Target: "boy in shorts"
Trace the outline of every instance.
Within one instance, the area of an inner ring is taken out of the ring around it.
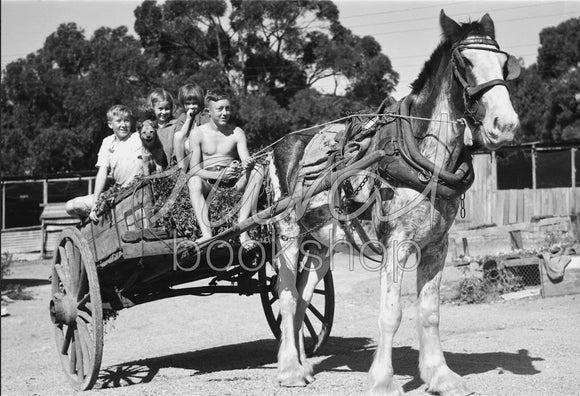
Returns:
[[[99,196],[103,191],[110,175],[115,183],[124,186],[129,185],[140,172],[141,164],[139,157],[142,152],[142,144],[138,133],[131,133],[133,116],[131,111],[128,107],[121,105],[114,105],[107,111],[108,127],[113,130],[113,135],[107,136],[103,141],[99,151],[96,165],[98,169],[93,194],[75,198],[67,202],[66,210],[70,215],[81,217],[89,216],[92,221],[98,222],[98,217],[96,213],[96,206]]]
[[[209,222],[208,207],[206,199],[214,184],[235,186],[238,191],[244,191],[238,218],[240,222],[248,218],[252,208],[256,207],[263,178],[263,169],[254,162],[248,151],[246,136],[242,129],[229,123],[231,112],[231,103],[229,97],[223,93],[209,91],[205,98],[205,104],[209,119],[207,123],[197,126],[191,133],[189,137],[190,159],[190,169],[189,174],[193,174],[188,183],[192,206],[202,235],[198,242],[206,241],[212,237],[211,226]],[[249,248],[252,243],[247,233],[243,232],[240,236],[241,247]],[[241,169],[242,175],[238,178]]]

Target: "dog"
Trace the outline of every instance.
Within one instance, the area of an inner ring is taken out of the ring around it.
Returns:
[[[142,123],[139,134],[142,144],[142,152],[139,157],[142,162],[142,171],[143,175],[148,176],[154,173],[161,172],[167,168],[168,164],[168,160],[166,156],[162,145],[157,133],[157,121],[147,120]]]

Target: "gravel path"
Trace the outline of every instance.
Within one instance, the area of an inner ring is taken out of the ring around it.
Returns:
[[[101,375],[95,389],[83,395],[345,395],[361,394],[366,388],[367,374],[376,347],[378,296],[378,276],[359,268],[348,272],[345,257],[340,257],[335,267],[336,313],[331,338],[318,357],[313,358],[316,381],[305,388],[285,389],[276,385],[276,344],[267,325],[258,296],[217,295],[209,297],[181,297],[154,302],[122,311],[117,319],[108,324]],[[577,371],[580,352],[580,296],[542,298],[469,306],[443,305],[442,310],[442,341],[449,366],[464,377],[469,387],[479,395],[579,395],[580,383]],[[35,300],[14,302],[8,306],[11,315],[1,319],[2,362],[1,385],[2,395],[62,395],[73,394],[61,370],[54,343],[48,312],[49,285],[31,286]],[[418,355],[413,305],[414,281],[411,273],[403,282],[405,301],[403,322],[395,340],[394,365],[397,380],[409,395],[426,395],[425,386],[418,376],[417,363]],[[48,264],[14,264],[13,278],[46,279],[49,271]],[[450,268],[446,278],[447,283],[460,275]]]

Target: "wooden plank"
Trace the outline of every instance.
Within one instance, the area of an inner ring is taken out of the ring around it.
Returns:
[[[188,238],[182,237],[178,237],[176,241],[172,239],[157,241],[149,241],[133,243],[123,243],[123,257],[126,259],[153,256],[167,255],[170,260],[174,252],[174,247]]]
[[[7,252],[14,253],[34,253],[40,251],[40,241],[42,241],[42,232],[39,226],[33,228],[27,227],[23,231],[19,229],[15,231],[9,229],[7,230],[2,230],[1,237],[1,252],[3,253]]]
[[[541,280],[541,293],[544,298],[548,297],[575,294],[580,294],[580,270],[575,268],[571,269],[569,267],[565,272],[564,279],[559,283],[552,283],[549,279],[544,268],[540,264]]]

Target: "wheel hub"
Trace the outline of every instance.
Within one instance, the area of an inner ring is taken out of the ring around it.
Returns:
[[[65,324],[69,325],[75,323],[77,316],[77,310],[76,305],[72,298],[68,296],[61,293],[56,293],[50,301],[49,308],[51,320],[54,324]]]

